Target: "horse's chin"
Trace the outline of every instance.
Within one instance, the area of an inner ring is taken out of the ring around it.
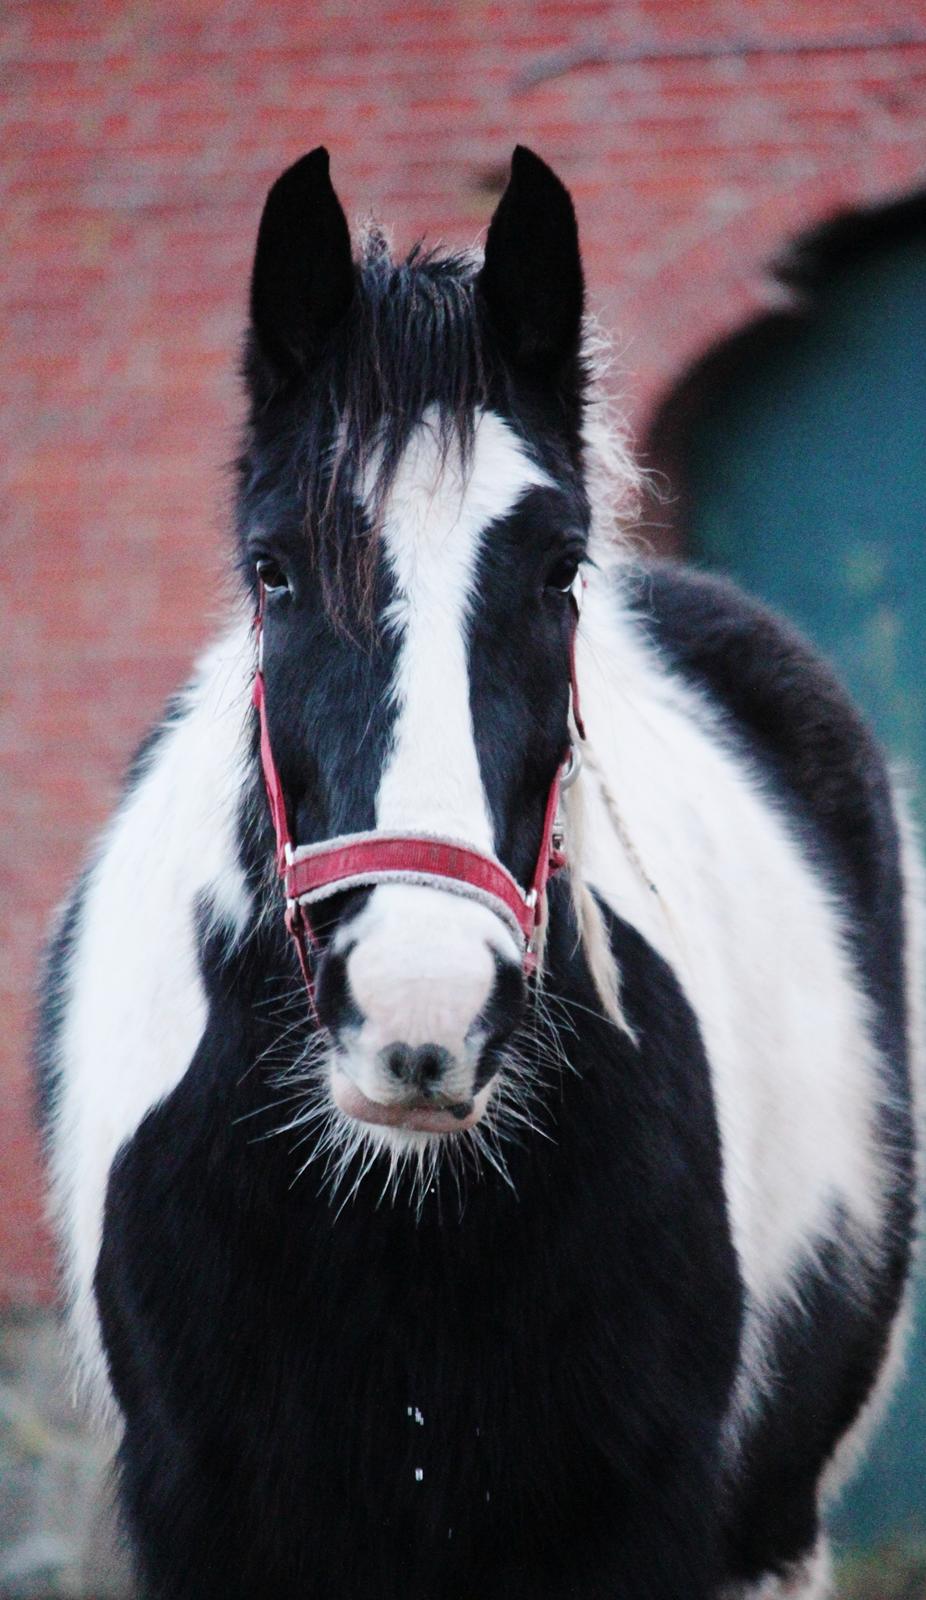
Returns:
[[[334,1103],[342,1113],[358,1123],[397,1130],[442,1136],[461,1133],[473,1127],[481,1120],[490,1099],[494,1080],[483,1086],[471,1101],[434,1104],[423,1098],[412,1101],[381,1101],[367,1096],[346,1073],[337,1069],[332,1073],[331,1090]]]

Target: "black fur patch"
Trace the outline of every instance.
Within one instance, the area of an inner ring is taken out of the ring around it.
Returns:
[[[90,873],[88,868],[75,885],[44,954],[37,991],[36,1024],[33,1048],[35,1105],[43,1140],[47,1144],[57,1103],[60,1068],[59,1057],[60,1037],[69,1001],[69,965],[79,931],[81,915]]]
[[[532,489],[513,514],[488,529],[481,549],[468,643],[471,709],[483,784],[494,824],[497,854],[523,885],[532,880],[551,780],[566,750],[571,638],[575,617],[569,596],[547,586],[546,579],[568,549],[582,557],[587,536],[588,509],[580,486],[571,486],[567,477],[561,490]]]

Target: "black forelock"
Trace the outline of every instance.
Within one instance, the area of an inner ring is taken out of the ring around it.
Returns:
[[[507,371],[486,323],[476,286],[479,258],[466,252],[445,254],[417,243],[403,260],[395,261],[381,229],[368,229],[355,265],[356,287],[350,310],[331,334],[317,364],[297,383],[270,393],[259,378],[260,357],[251,340],[246,351],[245,372],[251,399],[247,443],[239,464],[239,528],[243,535],[252,519],[270,523],[282,516],[301,520],[329,614],[344,622],[369,621],[379,527],[385,502],[410,435],[426,416],[433,422],[443,457],[457,450],[464,467],[471,453],[478,410],[490,406],[510,416],[519,410],[514,377]],[[531,395],[525,412],[534,423],[544,406]],[[369,472],[361,497],[359,479]]]
[[[384,233],[372,228],[366,236],[358,268],[358,292],[349,325],[339,422],[341,426],[337,466],[350,479],[375,450],[379,457],[372,497],[373,506],[380,511],[410,434],[428,412],[432,412],[444,450],[457,443],[466,458],[471,447],[476,410],[487,401],[487,377],[475,295],[475,264],[466,254],[441,255],[417,244],[403,261],[393,262]]]

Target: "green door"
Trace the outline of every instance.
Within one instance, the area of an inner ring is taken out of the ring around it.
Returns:
[[[679,412],[687,418],[673,439],[689,553],[704,565],[725,570],[796,621],[832,661],[892,753],[907,765],[915,782],[920,818],[926,815],[926,205],[910,202],[885,216],[893,224],[850,242],[845,224],[842,244],[813,275],[803,317],[774,316],[704,364]],[[845,1579],[850,1593],[926,1595],[926,1570],[895,1589],[888,1580],[888,1544],[926,1553],[926,1282],[906,1377],[863,1470],[844,1499],[835,1526],[846,1550],[869,1554],[869,1567],[879,1573],[875,1588],[853,1587],[850,1570]]]

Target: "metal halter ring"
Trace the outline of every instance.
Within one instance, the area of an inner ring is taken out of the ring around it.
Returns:
[[[560,776],[560,790],[566,790],[574,783],[579,775],[582,765],[582,756],[579,747],[575,744],[570,744],[569,751]]]

